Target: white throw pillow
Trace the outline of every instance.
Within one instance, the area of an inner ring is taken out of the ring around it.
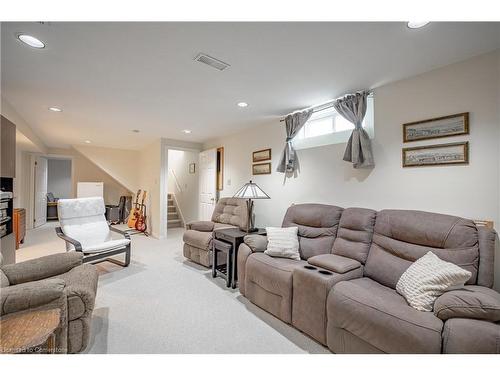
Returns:
[[[267,248],[264,253],[272,257],[279,257],[288,258],[296,260],[300,260],[298,236],[298,227],[288,227],[284,228],[270,227],[266,227],[268,243]]]
[[[401,276],[396,286],[396,291],[405,298],[410,306],[421,311],[432,311],[436,299],[446,291],[451,288],[462,285],[471,277],[471,272],[467,271],[452,263],[444,261],[430,251],[413,263]]]

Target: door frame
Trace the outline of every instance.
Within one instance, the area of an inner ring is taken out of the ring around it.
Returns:
[[[72,186],[71,188],[72,196],[75,197],[75,183],[74,185],[75,176],[74,157],[70,155],[49,154],[37,153],[29,153],[29,194],[27,216],[27,229],[34,229],[35,211],[35,160],[37,156],[42,157],[49,159],[67,159],[71,160],[71,174]]]
[[[168,154],[168,150],[176,150],[192,152],[196,152],[198,153],[202,151],[201,145],[195,143],[183,142],[181,143],[187,145],[177,145],[181,142],[177,141],[170,143],[168,139],[163,138],[162,141],[161,164],[160,203],[160,229],[159,238],[163,239],[167,238],[168,212],[167,206],[168,202]]]

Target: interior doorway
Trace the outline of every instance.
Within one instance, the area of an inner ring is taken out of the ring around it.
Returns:
[[[167,163],[168,167],[167,188],[168,197],[167,198],[167,229],[180,227],[184,227],[185,223],[196,220],[198,220],[198,205],[199,173],[198,167],[199,151],[186,149],[169,148]]]
[[[29,218],[30,228],[36,228],[42,226],[49,220],[53,219],[57,220],[57,207],[56,203],[58,199],[70,198],[74,198],[73,175],[73,165],[71,157],[55,157],[36,154],[33,154],[31,158],[31,196],[31,206]]]

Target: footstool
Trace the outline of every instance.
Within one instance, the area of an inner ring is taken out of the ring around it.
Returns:
[[[327,297],[331,289],[337,282],[362,277],[362,265],[358,261],[348,258],[331,254],[324,254],[310,258],[307,265],[295,269],[292,276],[293,286],[292,311],[292,325],[308,335],[320,343],[326,346],[326,326],[327,322],[326,305]]]

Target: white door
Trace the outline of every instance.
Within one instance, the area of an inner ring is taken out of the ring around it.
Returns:
[[[216,173],[217,151],[215,148],[201,152],[199,155],[199,171],[200,169],[199,178],[199,219],[210,221],[213,213],[216,201]]]
[[[47,159],[40,156],[36,156],[34,166],[34,227],[40,226],[46,223],[47,209],[47,186],[48,166]]]

